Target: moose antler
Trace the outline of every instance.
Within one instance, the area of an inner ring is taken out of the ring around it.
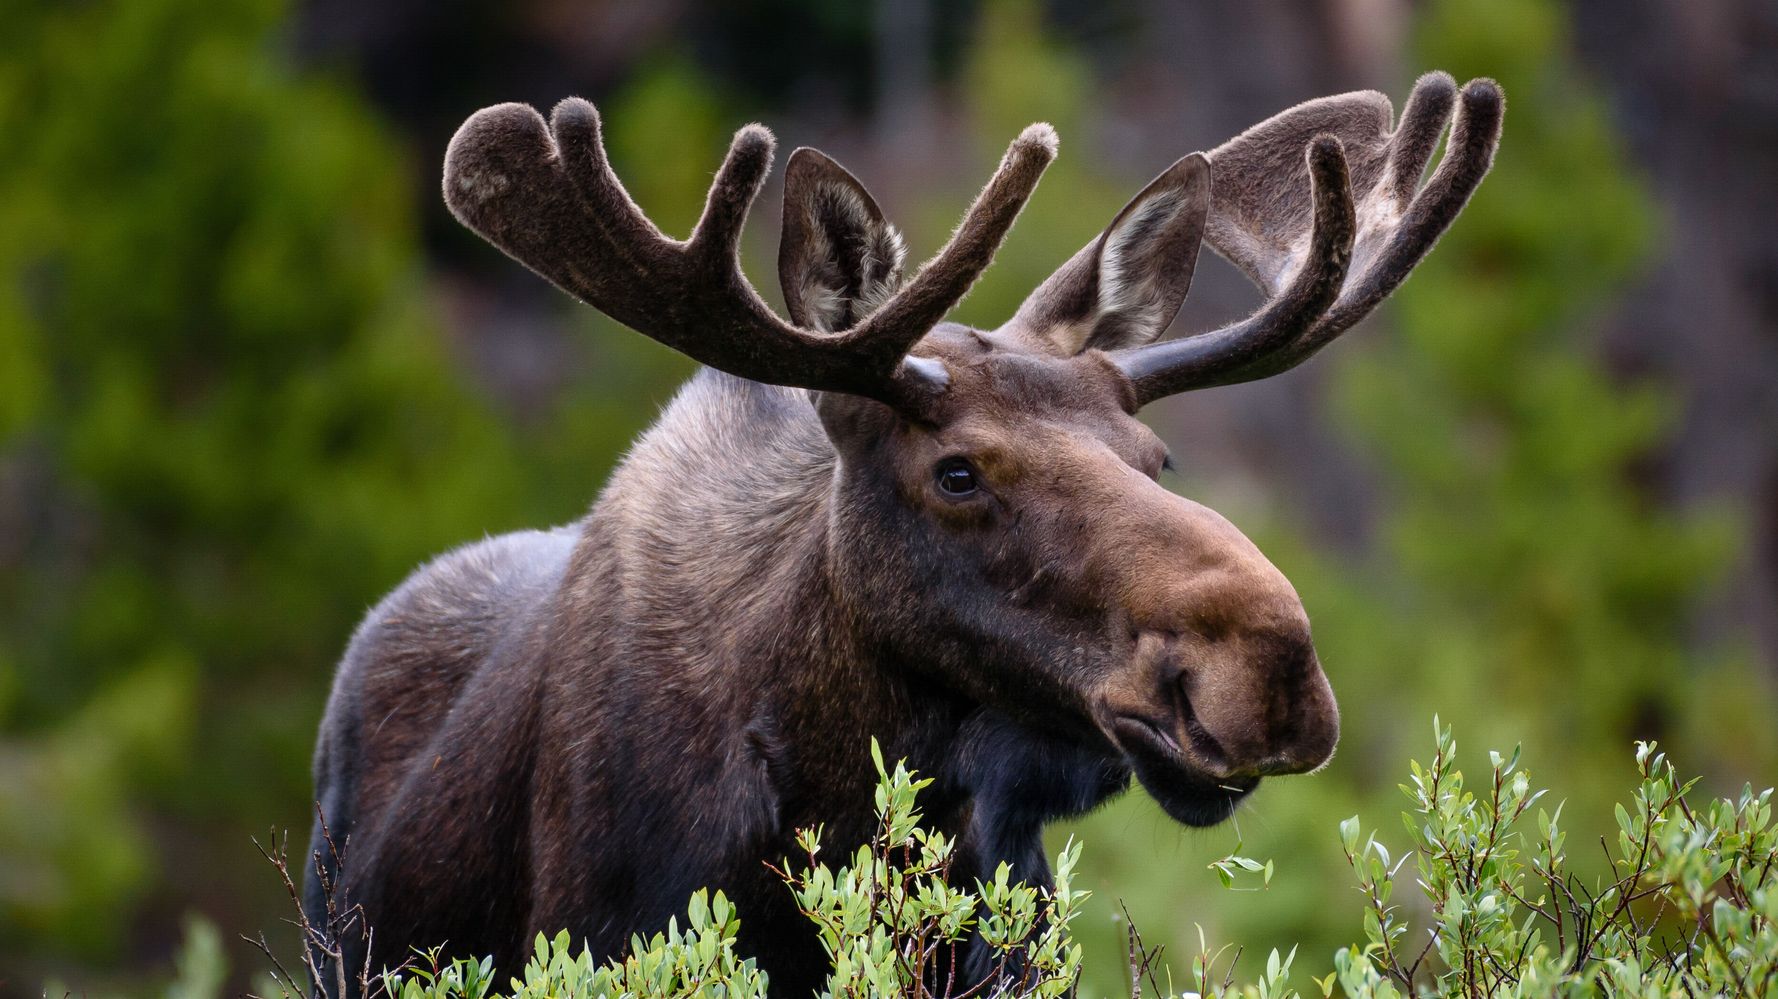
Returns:
[[[1111,352],[1111,360],[1130,378],[1140,404],[1191,389],[1256,380],[1296,366],[1358,322],[1400,284],[1453,221],[1488,171],[1499,139],[1504,99],[1493,80],[1472,80],[1459,91],[1449,75],[1437,71],[1419,78],[1394,132],[1390,100],[1380,92],[1364,91],[1307,102],[1259,124],[1210,153],[1215,191],[1205,238],[1271,296],[1269,302],[1250,318],[1209,333]],[[1423,188],[1419,183],[1456,104],[1447,153]],[[1305,158],[1309,185],[1297,163]],[[1351,190],[1362,192],[1354,209]]]
[[[775,143],[770,131],[756,124],[739,129],[711,187],[701,219],[685,242],[666,237],[638,208],[608,164],[595,107],[582,99],[568,99],[555,106],[549,125],[527,104],[502,104],[477,112],[456,132],[446,154],[444,197],[457,219],[558,287],[639,332],[714,368],[760,382],[867,396],[895,406],[914,406],[944,387],[943,368],[905,355],[960,300],[990,261],[1056,150],[1056,134],[1045,124],[1030,125],[1014,142],[946,246],[880,308],[847,330],[825,334],[786,323],[761,299],[740,269],[737,244],[745,217],[769,170]]]

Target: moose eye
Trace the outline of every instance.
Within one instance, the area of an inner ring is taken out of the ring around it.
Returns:
[[[948,459],[937,466],[936,479],[939,490],[950,497],[966,497],[978,491],[977,474],[973,467],[964,459]]]

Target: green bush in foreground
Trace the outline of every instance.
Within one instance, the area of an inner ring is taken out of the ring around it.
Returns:
[[[1430,767],[1412,763],[1412,784],[1402,786],[1413,805],[1402,815],[1414,849],[1397,861],[1374,835],[1362,842],[1356,817],[1341,824],[1342,843],[1367,901],[1364,942],[1334,954],[1338,984],[1352,997],[1420,995],[1579,996],[1607,993],[1630,996],[1770,995],[1778,978],[1778,828],[1771,823],[1773,790],[1752,791],[1695,809],[1686,798],[1697,780],[1684,780],[1652,743],[1638,743],[1635,756],[1640,782],[1629,805],[1618,804],[1616,843],[1597,837],[1616,879],[1587,884],[1568,872],[1568,833],[1561,824],[1561,805],[1545,810],[1517,758],[1490,753],[1490,769],[1480,788],[1469,788],[1455,764],[1452,732],[1435,724],[1437,747]],[[1406,905],[1389,904],[1399,873],[1412,856],[1418,894]],[[1406,907],[1427,921],[1423,942],[1411,932]],[[1527,815],[1535,815],[1535,835],[1522,824]]]
[[[1612,861],[1610,879],[1589,883],[1570,873],[1561,805],[1545,806],[1517,757],[1492,753],[1483,779],[1473,787],[1456,767],[1452,731],[1435,723],[1436,750],[1429,766],[1414,762],[1403,816],[1412,847],[1398,857],[1376,835],[1362,835],[1357,816],[1340,824],[1341,841],[1367,905],[1361,942],[1335,952],[1332,972],[1308,982],[1308,994],[1363,999],[1415,996],[1768,996],[1778,991],[1778,827],[1772,823],[1772,789],[1694,807],[1687,797],[1693,787],[1651,743],[1639,743],[1634,754],[1640,785],[1617,811],[1618,834],[1596,840]],[[948,877],[955,842],[921,826],[915,798],[925,785],[899,763],[890,773],[879,758],[878,836],[836,870],[818,861],[820,830],[803,833],[806,866],[779,872],[818,931],[833,965],[826,996],[852,997],[1060,996],[1076,985],[1083,954],[1067,927],[1086,893],[1070,886],[1079,847],[1071,843],[1057,859],[1053,889],[1016,884],[1004,864],[990,883],[954,884]],[[767,995],[767,976],[735,951],[739,915],[721,893],[692,897],[686,920],[647,940],[636,937],[624,959],[600,964],[562,932],[553,941],[539,935],[534,958],[498,993],[492,962],[419,955],[401,969],[368,980],[371,990],[399,999],[596,999],[600,997],[751,999]],[[1200,945],[1182,994],[1132,929],[1128,946],[1132,994],[1219,996],[1301,999],[1292,979],[1296,953],[1271,952],[1257,981],[1237,982],[1238,947]],[[940,973],[944,945],[978,935],[992,950],[994,970],[982,981],[951,981]],[[1231,856],[1218,873],[1271,875],[1271,865]]]

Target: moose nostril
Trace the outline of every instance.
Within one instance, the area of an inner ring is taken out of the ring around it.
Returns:
[[[1174,686],[1177,711],[1182,727],[1193,751],[1207,763],[1217,768],[1226,767],[1227,755],[1220,741],[1213,736],[1200,720],[1193,706],[1190,692],[1191,678],[1190,673],[1183,673]]]

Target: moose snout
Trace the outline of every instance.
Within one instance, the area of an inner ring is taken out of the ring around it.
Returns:
[[[1171,631],[1148,631],[1139,635],[1133,672],[1112,709],[1112,729],[1121,745],[1167,756],[1214,781],[1244,783],[1263,777],[1308,772],[1321,766],[1332,756],[1339,734],[1338,712],[1333,694],[1305,628],[1217,637]]]
[[[1331,758],[1339,733],[1338,711],[1314,646],[1307,611],[1287,578],[1231,523],[1213,511],[1157,488],[1140,490],[1117,508],[1132,534],[1150,541],[1136,558],[1123,548],[1097,565],[1118,599],[1114,625],[1129,629],[1128,656],[1105,674],[1100,703],[1103,727],[1156,798],[1200,796],[1205,786],[1215,792],[1244,791],[1262,777],[1313,771]]]
[[[1178,686],[1182,725],[1200,766],[1219,779],[1252,778],[1308,772],[1321,766],[1332,756],[1340,729],[1334,694],[1307,635],[1252,635],[1224,643],[1226,648],[1182,649]]]

